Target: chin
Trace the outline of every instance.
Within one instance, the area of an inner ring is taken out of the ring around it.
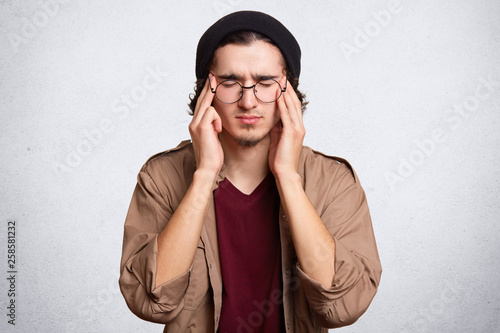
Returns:
[[[239,146],[244,147],[254,147],[256,146],[265,139],[268,138],[268,133],[264,134],[266,135],[257,136],[259,135],[247,135],[235,136],[234,139],[238,144]]]
[[[263,139],[255,139],[241,138],[237,138],[236,140],[239,145],[243,147],[254,147]]]

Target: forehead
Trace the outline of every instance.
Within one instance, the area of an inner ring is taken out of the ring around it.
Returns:
[[[232,75],[239,76],[278,75],[283,73],[285,64],[284,59],[279,49],[275,46],[269,43],[259,40],[248,45],[234,44],[229,44],[219,48],[215,51],[213,64],[210,70],[216,75]]]

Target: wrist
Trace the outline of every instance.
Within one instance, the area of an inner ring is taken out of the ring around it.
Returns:
[[[283,171],[281,172],[276,172],[274,176],[275,176],[276,182],[281,185],[282,184],[296,184],[301,185],[302,183],[302,178],[297,171]]]
[[[204,168],[199,168],[194,172],[193,179],[193,183],[199,184],[203,184],[206,186],[210,186],[210,188],[212,187],[215,182],[216,178],[217,178],[218,172],[214,172],[213,170],[203,169]]]

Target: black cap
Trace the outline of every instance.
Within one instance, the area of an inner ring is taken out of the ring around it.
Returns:
[[[196,75],[197,79],[201,79],[211,57],[219,43],[228,35],[234,32],[241,31],[252,31],[261,34],[270,39],[277,45],[284,57],[288,68],[294,77],[299,78],[300,72],[300,64],[301,52],[299,44],[287,28],[277,20],[271,16],[261,12],[253,11],[239,11],[224,16],[207,29],[200,39],[197,49],[196,60]]]

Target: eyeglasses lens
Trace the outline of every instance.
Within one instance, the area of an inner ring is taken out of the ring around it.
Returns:
[[[269,80],[262,80],[258,82],[253,88],[256,98],[262,102],[266,103],[270,103],[276,101],[280,97],[281,93],[281,87],[277,81],[271,79]],[[240,100],[242,96],[243,92],[243,88],[239,82],[232,80],[225,80],[218,85],[216,91],[216,96],[221,102],[229,104],[234,103]]]

